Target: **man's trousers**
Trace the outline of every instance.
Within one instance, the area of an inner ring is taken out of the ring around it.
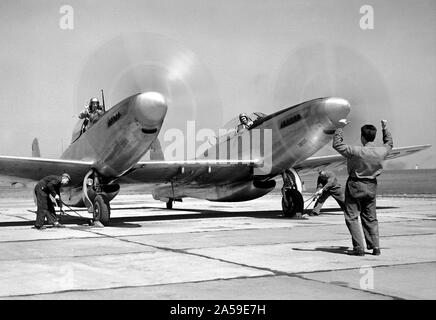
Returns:
[[[360,229],[358,218],[360,217],[365,239],[366,241],[367,249],[379,248],[379,233],[378,222],[376,214],[376,203],[377,179],[359,179],[349,177],[346,184],[345,197],[345,205],[346,209],[345,214],[345,221],[351,235],[354,249],[360,250],[364,250],[365,246]]]
[[[323,192],[320,196],[315,203],[312,213],[313,214],[319,215],[321,209],[325,201],[331,196],[335,199],[343,211],[345,211],[345,209],[344,198],[345,198],[343,190],[341,186],[336,186],[324,191]]]
[[[38,228],[43,226],[44,224],[45,217],[47,217],[47,222],[50,224],[54,224],[57,220],[54,207],[52,202],[48,194],[42,190],[42,188],[37,184],[34,191],[36,196],[37,202],[37,215],[35,225]]]

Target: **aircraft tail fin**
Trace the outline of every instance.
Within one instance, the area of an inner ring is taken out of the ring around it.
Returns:
[[[165,160],[164,157],[164,153],[163,155],[162,148],[160,142],[158,138],[156,138],[154,142],[151,144],[150,151],[150,160]]]
[[[36,138],[35,137],[32,143],[32,157],[41,157],[39,145],[38,139]]]

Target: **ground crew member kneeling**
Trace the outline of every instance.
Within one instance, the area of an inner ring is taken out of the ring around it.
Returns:
[[[52,175],[45,177],[39,181],[36,185],[34,190],[36,198],[37,204],[37,215],[35,223],[35,229],[44,229],[44,224],[45,218],[47,218],[47,222],[55,227],[64,227],[58,221],[55,214],[55,210],[52,202],[50,198],[50,194],[54,197],[57,202],[59,207],[62,208],[62,203],[60,197],[60,189],[62,185],[68,184],[71,180],[70,174],[65,173],[60,176],[58,175]]]
[[[372,125],[364,125],[361,129],[361,141],[363,146],[352,146],[346,145],[343,141],[343,132],[342,127],[336,130],[333,140],[333,148],[342,155],[347,158],[347,168],[349,175],[346,185],[345,194],[345,204],[346,208],[345,215],[346,224],[352,237],[353,251],[353,255],[364,255],[364,242],[359,227],[358,217],[360,216],[367,247],[369,250],[373,249],[373,255],[380,255],[378,222],[376,214],[376,204],[377,176],[381,174],[384,160],[393,147],[393,141],[390,133],[386,128],[387,120],[382,120],[383,138],[384,146],[376,146],[373,142],[376,136],[377,129]],[[344,126],[348,123],[346,119],[339,120]]]
[[[320,170],[317,182],[317,188],[316,195],[318,198],[315,204],[313,209],[309,215],[319,215],[322,207],[325,201],[331,196],[335,199],[343,211],[345,211],[344,197],[344,192],[342,187],[339,183],[335,174],[330,171]]]

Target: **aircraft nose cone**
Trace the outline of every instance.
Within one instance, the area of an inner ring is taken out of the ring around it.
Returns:
[[[351,110],[349,102],[347,100],[340,98],[328,98],[325,102],[325,110],[326,114],[333,124],[337,127],[339,126],[339,120],[346,118]]]
[[[150,127],[161,125],[166,114],[167,110],[167,106],[164,96],[157,92],[147,92],[140,94],[136,97],[135,106],[135,111],[137,119],[142,122],[145,126]]]

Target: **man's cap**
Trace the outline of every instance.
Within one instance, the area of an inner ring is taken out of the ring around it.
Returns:
[[[71,177],[68,173],[64,173],[63,172],[62,177],[66,177],[67,178],[71,181]]]

